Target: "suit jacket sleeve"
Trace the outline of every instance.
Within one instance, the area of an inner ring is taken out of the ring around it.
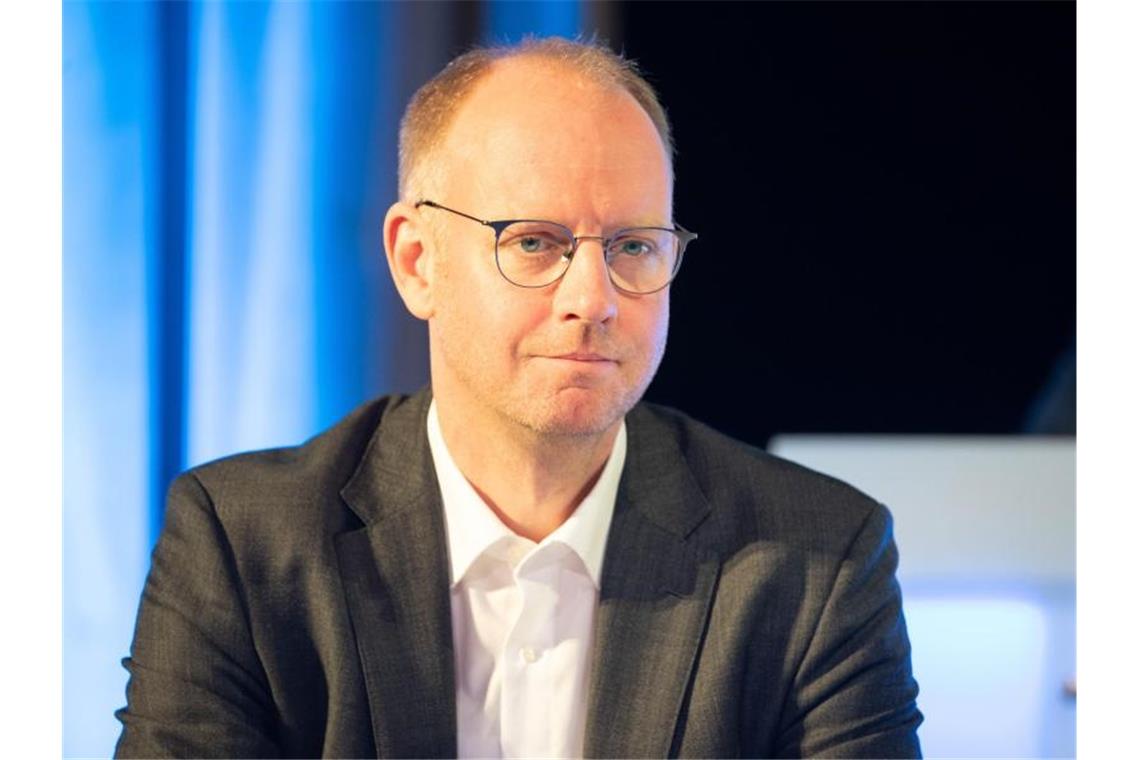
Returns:
[[[827,757],[921,757],[916,730],[923,719],[915,704],[917,685],[911,675],[910,647],[903,618],[899,586],[895,578],[898,556],[891,532],[891,518],[886,509],[877,503],[849,548],[839,568],[796,677],[784,713],[778,747],[778,756]]]
[[[143,592],[131,654],[123,663],[130,673],[126,707],[116,712],[124,727],[115,751],[116,757],[248,757],[281,755],[274,738],[272,705],[266,679],[253,644],[240,580],[227,538],[209,495],[192,471],[179,477],[170,487],[164,529],[153,554],[152,565]]]

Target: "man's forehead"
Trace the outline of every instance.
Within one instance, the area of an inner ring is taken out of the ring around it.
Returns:
[[[567,171],[577,168],[649,171],[669,163],[666,151],[652,120],[631,95],[616,85],[594,79],[561,62],[519,57],[496,62],[459,106],[444,143],[452,158],[468,162],[489,160],[508,161],[518,169]]]

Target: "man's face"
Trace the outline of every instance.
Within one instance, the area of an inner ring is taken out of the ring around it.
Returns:
[[[431,262],[433,315],[430,319],[433,388],[438,402],[458,421],[470,424],[504,420],[544,435],[597,435],[611,430],[644,393],[664,354],[668,322],[668,289],[637,297],[618,292],[610,281],[599,241],[582,242],[564,278],[547,288],[518,288],[500,276],[494,261],[494,234],[490,228],[436,209],[421,208],[425,221],[441,233]],[[503,61],[479,83],[459,109],[443,149],[444,165],[437,202],[484,219],[543,219],[563,224],[579,235],[607,235],[626,226],[671,226],[672,178],[666,151],[652,122],[628,93],[599,86],[559,66],[523,59]]]

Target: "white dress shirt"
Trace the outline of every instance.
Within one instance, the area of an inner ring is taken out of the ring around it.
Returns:
[[[626,428],[623,420],[612,451],[596,484],[566,521],[538,544],[515,534],[500,521],[458,469],[444,443],[434,400],[428,412],[428,438],[442,497],[447,529],[450,566],[450,598],[455,661],[458,753],[460,757],[582,757],[592,636],[605,546],[626,451]]]

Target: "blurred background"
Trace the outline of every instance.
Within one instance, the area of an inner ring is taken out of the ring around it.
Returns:
[[[670,349],[649,394],[739,438],[848,480],[887,503],[895,514],[904,596],[926,723],[920,732],[927,756],[1072,756],[1075,752],[1074,492],[1075,390],[1075,3],[955,3],[236,2],[108,3],[70,1],[63,5],[64,183],[64,751],[67,756],[107,756],[113,749],[127,676],[122,668],[168,482],[184,468],[236,451],[301,442],[373,395],[414,390],[427,381],[426,329],[405,313],[388,279],[381,243],[382,213],[395,198],[397,121],[410,94],[455,55],[475,43],[516,40],[524,34],[597,35],[642,64],[671,114],[677,142],[676,220],[700,233],[673,288]]]

